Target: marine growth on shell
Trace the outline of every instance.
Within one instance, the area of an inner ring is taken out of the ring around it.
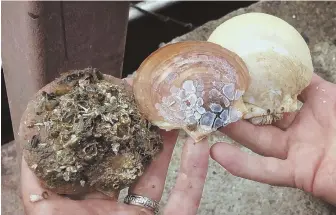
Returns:
[[[242,97],[248,111],[243,118],[248,119],[254,124],[269,124],[282,118],[285,112],[295,112],[298,108],[298,102],[297,97],[310,82],[313,74],[313,68],[311,56],[309,48],[301,34],[291,25],[278,17],[263,13],[246,13],[232,18],[219,25],[212,33],[208,39],[208,41],[219,45],[239,55],[247,66],[251,81],[249,87]]]
[[[96,191],[112,196],[122,189],[132,185],[143,174],[154,158],[162,149],[162,141],[158,128],[146,120],[140,113],[135,103],[131,87],[123,80],[102,74],[94,68],[89,68],[82,70],[78,70],[67,73],[42,88],[28,104],[20,125],[20,140],[25,161],[41,183],[43,188],[58,194],[83,194]]]

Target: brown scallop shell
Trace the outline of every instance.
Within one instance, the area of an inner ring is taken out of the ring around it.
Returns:
[[[29,128],[27,124],[35,119],[36,115],[34,110],[37,97],[44,92],[48,93],[52,93],[60,89],[60,84],[64,79],[66,77],[70,74],[76,74],[76,72],[66,72],[68,73],[63,73],[61,77],[51,82],[39,90],[30,101],[27,106],[27,107],[22,116],[20,125],[19,130],[20,142],[21,142],[20,146],[24,157],[29,166],[31,163],[31,155],[28,150],[25,149],[24,146],[27,142],[31,140],[34,135],[47,135],[42,133],[35,128],[37,127]],[[44,180],[39,180],[42,187],[56,193],[63,194],[78,194],[90,192],[94,191],[96,189],[93,187],[89,187],[86,183],[83,187],[79,184],[66,184],[63,186],[52,188],[47,186]],[[131,93],[133,89],[123,80],[115,78],[115,77],[103,74],[105,80],[107,80],[114,84],[120,85],[124,85]],[[32,169],[34,167],[28,166]]]
[[[214,43],[201,41],[187,41],[170,44],[160,48],[149,56],[140,66],[136,73],[133,85],[135,98],[140,110],[145,117],[153,123],[161,128],[166,130],[177,129],[183,129],[197,142],[219,128],[237,120],[241,119],[246,110],[241,98],[249,85],[250,80],[249,73],[242,59],[234,53]]]
[[[115,195],[120,190],[103,190],[111,188],[104,188],[109,186],[113,182],[110,178],[102,179],[103,175],[114,174],[112,170],[123,168],[123,163],[127,164],[129,169],[134,165],[142,165],[138,159],[143,158],[136,153],[132,154],[125,153],[111,156],[107,155],[99,164],[102,170],[107,172],[109,171],[112,173],[105,173],[95,169],[91,171],[94,178],[89,180],[94,180],[99,181],[92,185],[88,183],[83,184],[78,181],[66,183],[52,187],[42,179],[41,175],[43,171],[43,167],[37,167],[41,169],[36,169],[37,164],[35,164],[37,160],[43,158],[43,154],[35,148],[32,149],[32,140],[35,135],[39,135],[41,140],[45,139],[46,135],[45,129],[38,130],[36,126],[34,127],[29,126],[29,123],[34,122],[35,118],[37,117],[35,109],[37,100],[40,95],[45,92],[49,94],[54,93],[58,90],[67,90],[59,86],[63,86],[61,82],[71,75],[78,75],[82,70],[67,73],[63,73],[61,77],[48,84],[38,91],[30,101],[27,106],[27,107],[22,116],[19,129],[20,145],[23,155],[23,156],[29,167],[35,174],[39,180],[42,187],[50,191],[60,194],[77,195],[98,191],[111,196]],[[101,74],[104,80],[106,80],[115,85],[121,86],[126,90],[126,94],[129,94],[130,98],[134,98],[132,88],[125,80],[116,78],[105,74]],[[140,174],[126,182],[127,181],[120,182],[120,189],[127,186],[135,181],[142,173]],[[145,148],[150,148],[153,143],[147,142],[149,143],[143,143]],[[136,164],[132,163],[133,156],[137,157],[135,160]],[[147,157],[148,161],[148,165],[152,159]],[[156,149],[149,153],[157,153]],[[136,112],[132,114],[140,114]],[[145,133],[147,132],[153,134],[146,130]],[[47,162],[45,166],[49,165]],[[141,169],[143,173],[144,169]]]

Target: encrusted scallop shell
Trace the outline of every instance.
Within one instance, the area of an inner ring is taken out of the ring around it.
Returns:
[[[235,53],[241,57],[247,66],[251,79],[250,86],[243,96],[243,100],[249,112],[243,116],[254,124],[269,124],[282,118],[284,112],[294,112],[299,108],[297,97],[305,87],[309,86],[313,73],[313,66],[309,48],[304,39],[295,28],[280,18],[264,13],[247,13],[232,18],[224,22],[214,30],[208,39],[209,42],[215,43]]]
[[[65,73],[39,90],[30,101],[22,116],[19,131],[19,139],[24,159],[37,178],[44,189],[60,194],[79,195],[97,191],[113,196],[123,189],[132,185],[146,170],[154,158],[162,149],[162,141],[157,128],[144,119],[138,110],[133,96],[132,89],[125,81],[106,74],[101,74],[98,70],[90,68]],[[38,200],[39,197],[35,195],[33,201]]]
[[[212,132],[223,126],[241,119],[247,110],[244,105],[241,98],[249,84],[249,77],[247,69],[242,59],[230,51],[215,44],[203,41],[189,41],[187,42],[179,42],[162,47],[153,53],[144,61],[136,72],[133,86],[135,98],[140,110],[148,120],[162,129],[168,130],[175,129],[183,129],[197,142]]]

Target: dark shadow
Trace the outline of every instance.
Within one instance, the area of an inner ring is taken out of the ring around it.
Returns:
[[[164,22],[150,15],[146,15],[138,19],[130,22],[129,21],[128,28],[124,63],[123,68],[123,75],[124,77],[134,72],[145,58],[151,53],[156,50],[161,42],[169,42],[174,38],[189,32],[190,29],[177,24],[173,22]],[[157,13],[167,16],[186,23],[192,23],[194,27],[198,27],[209,21],[218,19],[233,11],[243,7],[246,7],[256,2],[248,1],[236,1],[232,2],[226,1],[202,1],[198,2],[194,1],[192,2],[186,1],[188,2],[180,2],[156,12]]]
[[[9,106],[6,88],[4,78],[3,69],[1,68],[1,114],[1,145],[2,145],[11,141],[14,140],[14,136],[12,127],[12,123],[11,119]]]
[[[123,67],[123,77],[134,72],[145,58],[159,47],[159,44],[163,42],[170,42],[174,37],[180,36],[189,32],[190,28],[171,22],[164,22],[150,15],[146,15],[138,19],[128,23],[128,27],[124,62]],[[179,2],[169,7],[167,7],[156,13],[158,13],[186,23],[192,23],[194,28],[200,26],[209,21],[217,19],[231,12],[240,8],[248,6],[256,2],[248,1],[236,1],[232,2],[224,1],[213,1],[187,2]],[[5,83],[3,73],[1,69],[1,77],[2,91],[1,95],[2,107],[2,117],[1,121],[2,125],[1,131],[2,135],[1,143],[4,144],[14,140],[14,136],[12,126]],[[136,3],[140,1],[130,1]]]

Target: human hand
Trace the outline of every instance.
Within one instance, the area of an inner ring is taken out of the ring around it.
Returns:
[[[28,215],[32,214],[37,215],[41,214],[46,215],[52,214],[55,215],[61,214],[84,215],[109,215],[141,215],[153,215],[153,212],[142,207],[124,204],[126,203],[117,202],[118,195],[112,198],[99,193],[92,193],[81,197],[81,200],[73,200],[48,191],[48,198],[44,200],[36,202],[30,202],[29,197],[33,194],[37,194],[41,195],[45,190],[40,185],[38,180],[22,158],[22,163],[21,184],[23,201],[26,213]],[[195,215],[198,209],[208,168],[209,149],[208,144],[205,140],[196,144],[190,137],[185,143],[183,148],[180,169],[175,186],[172,190],[166,206],[162,211],[162,214],[191,215]],[[168,168],[177,137],[177,131],[165,132],[161,131],[164,142],[163,150],[151,164],[144,174],[134,186],[129,189],[129,193],[144,196],[159,202],[163,192]]]
[[[245,146],[261,156],[252,155],[244,152],[232,145],[225,143],[216,143],[211,148],[211,157],[235,176],[273,185],[295,187],[303,190],[323,199],[332,204],[336,205],[336,85],[326,81],[314,74],[312,82],[302,93],[299,98],[304,104],[300,111],[294,114],[290,114],[276,124],[276,126],[271,125],[265,126],[256,126],[246,121],[239,121],[221,129],[221,131],[234,140]]]
[[[76,196],[81,200],[75,200],[64,197],[48,191],[48,199],[33,203],[29,199],[31,195],[40,195],[45,191],[40,185],[39,181],[27,165],[24,159],[22,159],[21,187],[24,206],[27,215],[32,214],[36,215],[41,214],[67,214],[80,215],[93,214],[97,215],[101,214],[120,215],[125,214],[129,215],[152,214],[154,213],[142,207],[117,202],[119,193],[113,197],[109,197],[101,193],[91,193],[84,196]],[[196,214],[201,198],[208,167],[209,149],[207,142],[205,140],[195,144],[191,138],[187,138],[183,148],[180,169],[175,186],[171,191],[170,196],[162,214],[175,214],[192,215]],[[178,134],[177,131],[161,131],[161,135],[163,139],[163,150],[150,165],[143,175],[139,179],[129,190],[129,194],[135,194],[147,197],[158,202],[160,201],[163,192],[168,169],[171,158]],[[132,78],[126,78],[127,83],[132,85]]]

